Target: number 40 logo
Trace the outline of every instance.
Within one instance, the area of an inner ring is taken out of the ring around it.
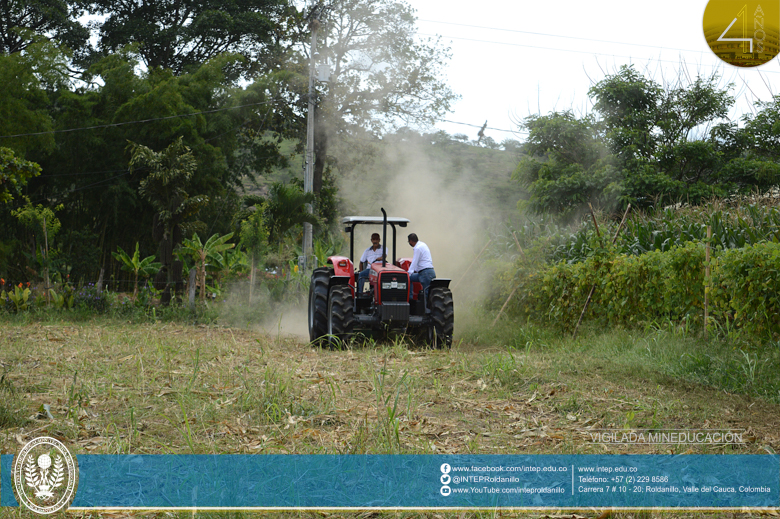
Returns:
[[[773,59],[780,50],[779,42],[780,34],[780,0],[763,0],[750,2],[729,0],[710,0],[705,10],[703,18],[703,27],[705,38],[711,50],[722,60],[734,66],[751,67],[762,65]]]

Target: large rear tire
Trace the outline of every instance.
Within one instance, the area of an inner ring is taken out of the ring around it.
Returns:
[[[331,287],[328,302],[328,315],[327,336],[329,344],[333,348],[339,348],[351,341],[354,329],[353,296],[351,287],[347,285],[339,285]]]
[[[428,328],[428,342],[434,347],[439,349],[450,348],[452,344],[454,329],[454,304],[451,291],[447,288],[438,287],[430,289],[430,311],[431,323]]]
[[[328,320],[327,316],[328,308],[328,285],[331,274],[328,268],[320,268],[313,271],[309,291],[309,308],[308,319],[310,340],[314,345],[319,345],[323,336],[327,335]]]

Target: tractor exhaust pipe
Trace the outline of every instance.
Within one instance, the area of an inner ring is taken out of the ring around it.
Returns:
[[[387,216],[386,211],[381,207],[381,211],[383,215],[383,230],[382,245],[380,245],[384,248],[384,252],[382,255],[382,266],[386,268],[386,247],[387,242],[386,238]]]

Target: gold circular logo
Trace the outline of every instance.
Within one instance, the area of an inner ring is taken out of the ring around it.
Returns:
[[[773,59],[780,51],[780,0],[709,0],[703,16],[703,29],[705,38],[709,47],[716,56],[728,64],[740,67],[753,67],[762,65]]]

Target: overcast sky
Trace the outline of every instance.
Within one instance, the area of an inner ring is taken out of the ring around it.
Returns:
[[[499,143],[508,137],[524,141],[524,134],[509,132],[518,129],[517,122],[532,114],[570,109],[580,114],[591,110],[587,92],[593,81],[598,81],[624,64],[631,63],[658,81],[674,78],[683,67],[691,77],[719,72],[723,85],[734,83],[733,93],[738,102],[731,114],[734,119],[750,109],[755,98],[766,100],[780,91],[780,66],[777,58],[758,68],[742,69],[725,64],[711,53],[703,37],[702,20],[707,1],[697,0],[616,1],[608,0],[531,2],[523,0],[407,0],[417,11],[420,36],[438,35],[451,47],[453,56],[447,72],[448,83],[461,97],[447,121],[436,126],[451,134],[462,133],[475,140],[480,126],[487,120],[489,129],[485,132]]]

